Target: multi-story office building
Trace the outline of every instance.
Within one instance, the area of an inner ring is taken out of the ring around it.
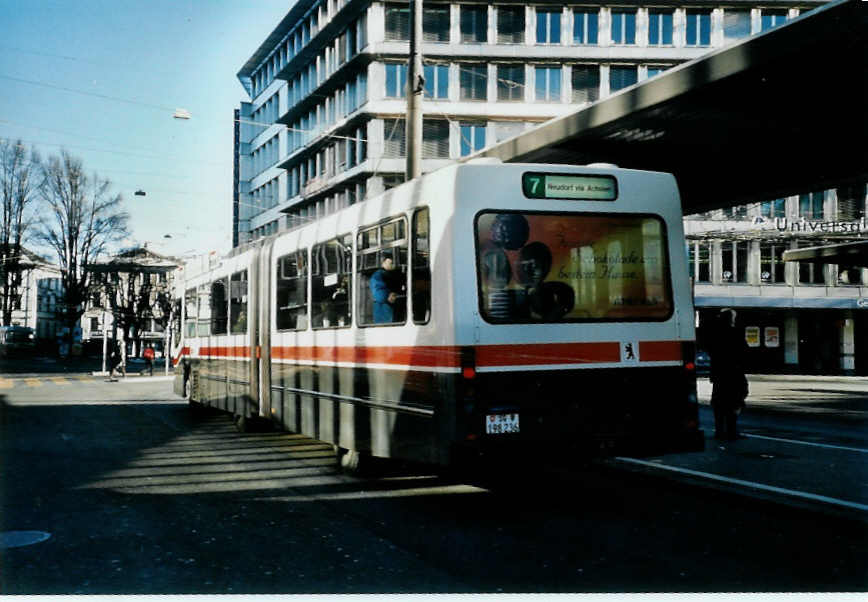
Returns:
[[[826,2],[813,0],[602,2],[426,2],[423,6],[424,101],[422,172],[429,172],[453,160],[516,135],[544,121],[571,112],[704,53],[777,26]],[[299,0],[237,74],[251,98],[236,111],[234,245],[293,227],[374,195],[404,180],[407,57],[409,49],[409,3],[362,0]],[[859,311],[866,295],[864,271],[781,264],[780,250],[832,238],[859,238],[865,231],[804,232],[792,224],[859,223],[865,214],[864,186],[859,190],[806,191],[805,195],[740,208],[687,220],[700,318],[722,305],[741,307],[752,337],[757,326],[761,340],[755,354],[764,369],[868,372],[856,338],[868,339]],[[817,324],[834,324],[836,335],[823,352],[812,341],[823,332]],[[846,216],[838,199],[845,197],[850,211]],[[778,228],[786,217],[787,229]]]
[[[776,26],[823,1],[749,3],[740,0],[718,3],[657,1],[653,3],[595,2],[474,3],[425,1],[423,10],[424,100],[423,171],[427,172],[554,117],[561,116],[712,49]],[[236,245],[334,211],[403,181],[405,166],[406,65],[409,47],[409,3],[362,0],[299,0],[237,74],[251,98],[240,105],[236,118],[236,193],[234,213],[234,236]]]
[[[868,208],[866,204],[866,185],[862,183],[835,189],[814,191],[794,196],[686,217],[685,228],[699,324],[703,325],[721,306],[737,309],[748,343],[748,364],[756,371],[781,371],[828,374],[843,373],[868,374],[868,266],[841,265],[783,261],[783,251],[868,239]],[[703,343],[703,331],[700,327],[699,340]]]

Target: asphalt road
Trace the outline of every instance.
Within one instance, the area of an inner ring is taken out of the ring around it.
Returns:
[[[574,468],[552,457],[559,470],[507,467],[498,478],[461,483],[412,466],[361,479],[336,472],[331,447],[291,433],[237,433],[226,416],[214,414],[193,418],[164,378],[133,378],[114,384],[95,379],[54,377],[18,382],[2,390],[0,501],[0,594],[158,594],[586,592],[864,592],[868,583],[868,522],[774,499],[601,466]],[[42,542],[18,546],[31,531],[48,534]]]

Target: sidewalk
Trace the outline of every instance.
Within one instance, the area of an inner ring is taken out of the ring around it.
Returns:
[[[107,374],[103,370],[102,357],[80,357],[63,359],[44,357],[35,357],[31,358],[0,359],[0,376],[29,377],[56,376],[65,376],[73,374],[84,374],[100,376]],[[144,359],[130,358],[127,363],[127,376],[139,376],[145,369]],[[165,376],[165,371],[163,357],[154,361],[154,376]],[[169,375],[173,374],[173,366],[169,365]]]

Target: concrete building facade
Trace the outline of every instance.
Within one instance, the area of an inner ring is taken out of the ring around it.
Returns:
[[[544,121],[574,111],[612,93],[721,46],[778,25],[824,2],[732,1],[725,3],[681,2],[485,3],[425,1],[423,18],[424,98],[423,172],[427,172],[491,144],[510,138]],[[237,74],[250,97],[236,111],[234,237],[236,245],[298,225],[369,197],[403,181],[405,166],[404,132],[406,65],[409,48],[409,3],[362,0],[298,0]]]

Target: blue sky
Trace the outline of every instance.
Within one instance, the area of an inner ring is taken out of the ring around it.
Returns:
[[[112,181],[114,190],[121,193],[131,218],[131,242],[150,242],[156,252],[183,255],[194,252],[227,251],[231,246],[232,112],[247,96],[235,75],[290,8],[294,0],[0,0],[0,138],[22,139],[29,147],[33,143],[43,156],[58,154],[62,147],[83,160],[86,169]],[[172,119],[175,108],[185,108],[193,115],[191,120]],[[148,196],[133,196],[141,188]]]

